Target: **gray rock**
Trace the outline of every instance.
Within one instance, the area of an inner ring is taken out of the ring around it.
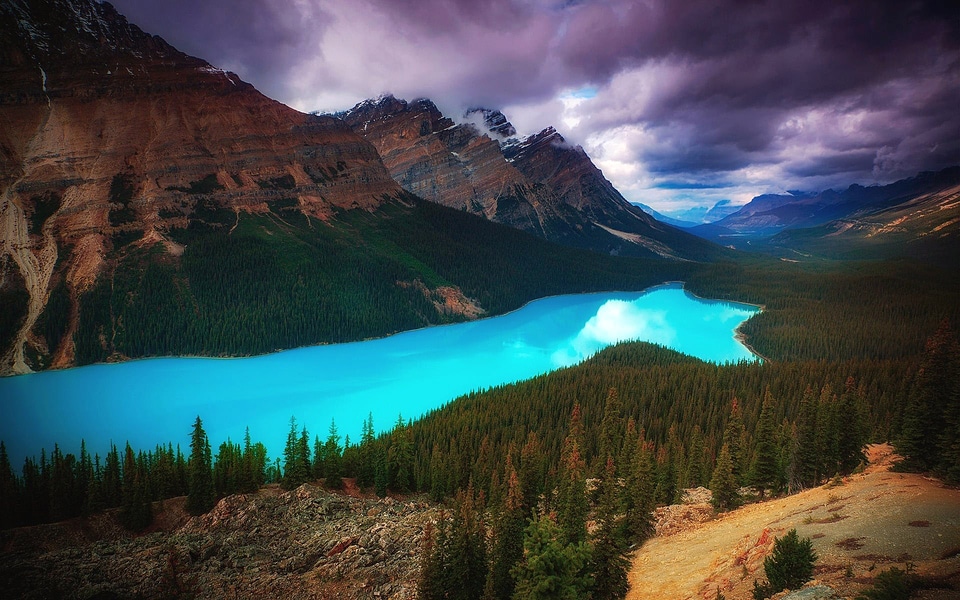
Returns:
[[[831,600],[836,598],[834,590],[828,586],[822,585],[818,585],[791,592],[780,600]]]

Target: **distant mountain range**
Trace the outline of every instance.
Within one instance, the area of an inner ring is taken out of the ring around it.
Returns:
[[[712,207],[698,206],[679,211],[672,211],[670,215],[666,215],[642,203],[635,204],[659,221],[681,228],[689,228],[708,223],[712,223],[719,220],[740,210],[741,206],[732,204],[730,200],[725,199],[717,202]]]
[[[734,213],[715,222],[690,228],[691,232],[722,244],[745,249],[762,249],[788,255],[811,253],[834,257],[883,258],[893,256],[912,256],[925,259],[949,259],[960,246],[960,165],[937,172],[927,172],[883,186],[852,185],[842,191],[828,190],[821,192],[758,196]]]

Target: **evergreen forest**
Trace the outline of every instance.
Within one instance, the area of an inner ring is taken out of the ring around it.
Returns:
[[[337,227],[280,208],[267,214],[240,216],[203,205],[188,226],[170,234],[184,248],[182,256],[116,239],[111,273],[81,297],[74,339],[79,364],[116,358],[172,354],[234,355],[259,353],[308,343],[350,341],[465,317],[440,310],[436,290],[454,285],[489,314],[499,314],[545,294],[643,288],[667,280],[682,280],[699,297],[755,303],[764,309],[739,330],[761,361],[716,366],[646,343],[627,343],[606,349],[584,363],[523,382],[469,394],[414,421],[399,420],[378,433],[369,414],[358,442],[339,436],[336,423],[298,423],[293,414],[283,455],[273,457],[246,432],[236,432],[241,442],[208,439],[198,415],[186,450],[160,440],[154,449],[111,446],[105,456],[43,449],[16,469],[0,441],[0,516],[3,528],[50,522],[115,508],[123,524],[136,532],[150,526],[152,501],[186,495],[190,513],[206,513],[219,498],[276,483],[289,490],[309,481],[339,490],[347,477],[374,494],[424,494],[447,508],[424,540],[420,598],[621,598],[626,592],[627,554],[651,534],[651,509],[677,500],[685,487],[708,486],[718,510],[806,488],[861,467],[866,442],[893,441],[905,459],[902,465],[960,483],[960,352],[954,327],[960,322],[960,279],[936,267],[906,260],[790,263],[752,255],[731,255],[706,263],[611,257],[548,244],[508,228],[409,197],[390,202],[378,214],[349,210],[337,215]],[[67,333],[71,299],[62,279],[56,280],[36,330],[54,349]]]

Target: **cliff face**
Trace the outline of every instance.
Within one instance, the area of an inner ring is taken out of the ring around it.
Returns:
[[[443,115],[431,100],[421,99],[410,103],[388,96],[378,100],[362,103],[342,115],[345,122],[376,147],[393,178],[405,189],[425,199],[457,209],[467,211],[545,237],[545,232],[557,218],[543,197],[520,172],[506,161],[497,142],[480,133],[472,124],[457,124]]]
[[[552,126],[517,143],[504,145],[504,156],[530,180],[549,186],[563,203],[575,209],[587,219],[604,227],[640,234],[665,231],[663,225],[626,200],[603,175],[580,146],[571,146]]]
[[[640,256],[687,257],[709,253],[705,243],[654,220],[622,197],[580,147],[571,146],[552,128],[518,141],[515,129],[499,111],[479,108],[467,110],[465,123],[458,124],[443,115],[431,101],[424,99],[408,102],[389,96],[366,101],[340,115],[354,130],[376,146],[393,178],[405,189],[431,201],[479,215],[559,243],[606,253]]]
[[[32,331],[56,282],[64,278],[72,300],[70,311],[76,321],[76,296],[89,288],[108,265],[105,256],[121,244],[165,241],[170,253],[180,250],[165,235],[171,226],[181,226],[198,217],[198,204],[237,211],[267,212],[273,202],[295,200],[299,211],[325,220],[338,208],[376,208],[386,196],[400,193],[373,147],[336,119],[302,114],[260,94],[236,76],[184,54],[126,21],[111,5],[84,0],[14,0],[0,5],[0,125],[0,295],[21,318],[7,318],[0,328],[0,348],[11,348],[0,364],[0,370],[27,371],[26,354],[49,351]],[[54,366],[71,363],[72,347],[69,334],[53,360]]]

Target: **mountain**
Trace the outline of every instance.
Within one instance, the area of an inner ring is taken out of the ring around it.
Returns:
[[[924,200],[929,194],[952,196],[951,189],[960,184],[960,167],[953,167],[937,172],[927,172],[883,186],[866,187],[854,184],[842,191],[828,190],[817,193],[794,192],[789,194],[771,194],[758,196],[738,211],[716,222],[691,229],[693,233],[718,242],[729,243],[738,239],[749,239],[750,243],[787,231],[821,226],[836,221],[840,223],[829,229],[833,232],[845,226],[841,223],[858,223],[864,218],[874,227],[897,227],[897,219],[912,220],[912,213],[917,212],[917,218],[923,212]],[[955,217],[948,202],[932,212],[925,213],[924,222],[931,232]],[[855,229],[865,231],[859,224]]]
[[[112,268],[111,253],[126,245],[163,242],[171,256],[184,250],[167,233],[196,219],[202,210],[230,210],[237,216],[296,210],[324,220],[337,208],[380,206],[385,196],[400,194],[373,148],[336,119],[305,115],[267,98],[238,77],[185,54],[127,22],[110,4],[78,0],[5,2],[0,10],[0,122],[0,189],[2,193],[3,268],[5,288],[25,287],[28,313],[16,335],[12,359],[15,370],[25,370],[25,348],[43,344],[30,333],[60,277],[75,299]],[[73,351],[67,343],[55,362],[67,364]]]
[[[641,203],[634,204],[645,212],[659,221],[680,228],[688,228],[698,226],[699,222],[688,221],[675,218],[665,215],[646,205]]]
[[[658,220],[672,224],[676,224],[672,221],[683,224],[677,226],[686,228],[717,221],[738,211],[741,207],[737,205],[733,205],[729,199],[724,199],[717,202],[712,206],[696,206],[688,209],[676,211],[672,211],[670,215],[665,215],[657,216]]]
[[[388,96],[365,101],[338,115],[377,148],[392,176],[404,189],[431,201],[478,215],[566,245],[621,255],[674,257],[697,259],[717,256],[717,249],[673,228],[659,223],[623,198],[579,146],[570,146],[553,127],[519,140],[513,127],[499,111],[480,108],[469,109],[462,124],[444,116],[434,103],[424,98],[409,102]]]
[[[338,118],[303,114],[268,98],[234,75],[183,53],[126,21],[111,5],[90,0],[19,0],[0,4],[0,221],[3,233],[0,258],[0,374],[159,355],[237,356],[324,342],[353,341],[417,327],[506,311],[542,295],[647,285],[675,276],[676,268],[647,261],[614,262],[608,257],[560,247],[474,216],[427,203],[403,190],[391,177],[376,149]],[[502,162],[496,143],[489,141],[483,152]]]
[[[936,174],[922,174],[917,178],[923,180],[932,179],[938,183],[931,182],[932,191],[922,191],[897,197],[894,205],[875,207],[870,205],[823,224],[811,227],[784,230],[765,241],[771,249],[783,249],[786,254],[802,254],[846,259],[910,257],[941,264],[952,269],[960,252],[960,167]]]

